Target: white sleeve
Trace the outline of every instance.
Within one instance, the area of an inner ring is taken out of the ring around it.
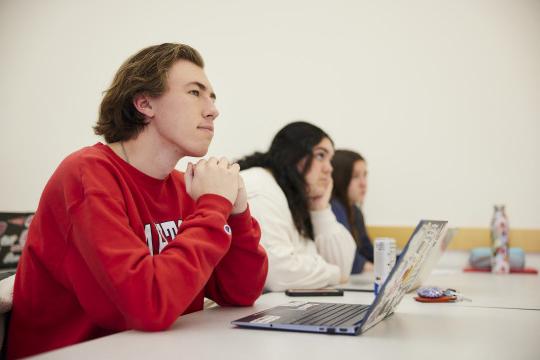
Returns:
[[[348,279],[351,272],[352,267],[356,250],[356,244],[352,235],[342,224],[338,222],[330,206],[323,210],[313,211],[310,212],[315,236],[315,241],[318,252],[328,263],[335,264],[340,268],[341,279]]]
[[[248,200],[252,216],[258,221],[261,229],[261,242],[267,253],[269,261],[269,269],[265,287],[272,291],[282,291],[289,288],[318,288],[338,284],[341,276],[339,267],[325,261],[317,252],[315,244],[312,240],[301,237],[291,220],[291,214],[284,195],[277,184],[250,184],[251,180],[244,176],[248,193]]]

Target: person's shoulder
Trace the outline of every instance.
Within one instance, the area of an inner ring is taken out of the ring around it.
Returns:
[[[240,173],[244,176],[249,176],[268,177],[273,177],[271,173],[268,169],[261,167],[253,167],[240,171]]]
[[[330,200],[330,204],[333,212],[336,213],[345,213],[346,210],[344,205],[336,198],[333,198]]]
[[[100,143],[94,144],[96,145],[84,147],[78,150],[73,152],[64,158],[57,168],[57,172],[62,172],[60,173],[67,174],[77,172],[87,164],[90,165],[96,165],[104,161],[108,161],[105,147],[107,146]]]
[[[277,183],[274,178],[274,177],[270,171],[264,168],[260,167],[254,167],[241,171],[240,173],[242,177],[246,184],[249,183],[254,185],[258,185],[258,187],[263,187],[268,186],[277,185]]]
[[[349,227],[348,221],[347,218],[347,212],[345,207],[342,202],[335,198],[332,198],[330,202],[332,212],[333,212],[339,222],[343,224],[347,227]]]
[[[270,170],[260,167],[254,167],[240,172],[245,184],[247,193],[249,198],[258,197],[265,197],[274,201],[287,202],[285,195]]]
[[[127,163],[115,154],[109,146],[98,142],[97,144],[79,149],[66,157],[60,164],[50,179],[54,182],[59,182],[71,186],[82,186],[87,191],[90,189],[109,192],[119,188],[121,183],[124,183],[121,179],[126,177],[129,172]]]
[[[68,201],[72,202],[83,197],[84,180],[94,178],[103,183],[107,179],[106,171],[99,171],[100,163],[106,162],[103,150],[99,148],[106,145],[100,144],[95,145],[82,148],[70,154],[64,158],[55,170],[44,188],[42,196],[47,197],[64,198]]]

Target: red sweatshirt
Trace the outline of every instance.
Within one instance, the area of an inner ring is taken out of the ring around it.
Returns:
[[[30,227],[28,238],[17,271],[8,341],[8,358],[27,356],[128,329],[155,331],[167,329],[180,315],[202,309],[205,296],[222,305],[251,305],[262,292],[267,272],[267,257],[259,243],[260,228],[248,211],[229,217],[232,207],[229,201],[219,195],[205,194],[195,203],[186,192],[183,174],[175,170],[163,181],[143,174],[116,155],[108,146],[99,143],[73,153],[62,162],[45,187],[37,211]]]

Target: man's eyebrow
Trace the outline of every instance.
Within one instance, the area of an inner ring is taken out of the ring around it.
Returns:
[[[189,82],[188,86],[191,85],[195,85],[200,88],[199,89],[203,91],[207,91],[207,87],[203,84],[199,82],[195,81],[190,83]],[[215,100],[216,100],[216,96],[214,92],[212,92],[211,94],[210,92],[210,97]]]

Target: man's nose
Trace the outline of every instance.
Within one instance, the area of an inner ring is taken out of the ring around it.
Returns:
[[[204,113],[203,111],[203,116],[206,118],[210,117],[213,121],[214,120],[219,116],[219,111],[213,101],[209,101],[208,105],[205,108]]]

